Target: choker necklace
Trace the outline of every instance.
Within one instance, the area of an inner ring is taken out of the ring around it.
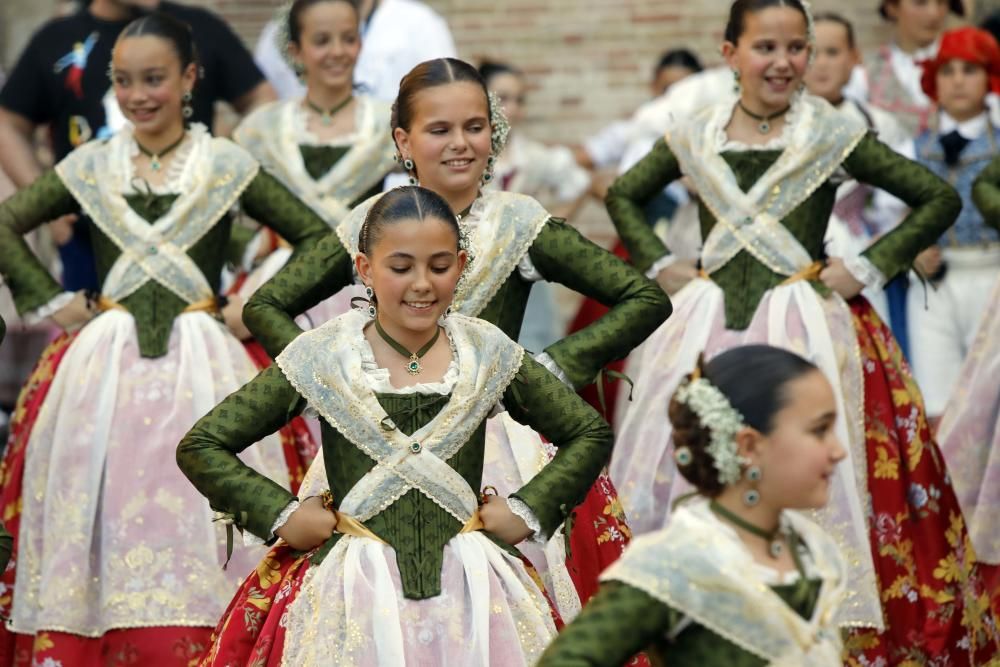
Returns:
[[[765,135],[769,133],[771,128],[771,121],[782,116],[789,111],[790,105],[779,111],[769,115],[763,115],[757,114],[749,110],[740,100],[738,103],[739,108],[747,115],[753,119],[759,121],[758,130],[760,133]]]
[[[319,115],[322,125],[327,126],[331,125],[333,117],[340,111],[346,107],[353,99],[353,94],[349,96],[329,109],[325,109],[315,104],[305,96],[305,101],[308,107]]]
[[[409,374],[414,376],[419,374],[423,370],[419,360],[434,346],[440,335],[440,327],[436,327],[435,333],[431,340],[416,352],[411,352],[391,337],[382,327],[376,317],[375,320],[375,326],[378,333],[383,340],[392,347],[395,351],[408,358],[406,369]]]
[[[160,151],[156,153],[148,149],[136,140],[134,140],[140,152],[150,158],[150,167],[154,172],[158,172],[162,168],[161,159],[165,157],[182,143],[187,135],[186,130],[176,141]]]
[[[724,507],[713,499],[709,506],[712,511],[722,518],[754,535],[759,537],[769,542],[769,552],[772,558],[778,559],[784,551],[784,543],[787,539],[781,528],[780,521],[777,528],[773,531],[766,531],[738,516]]]

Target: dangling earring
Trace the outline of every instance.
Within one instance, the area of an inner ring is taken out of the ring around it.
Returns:
[[[368,309],[367,309],[369,317],[373,319],[377,316],[377,303],[374,291],[371,286],[366,286],[365,290],[369,303]]]
[[[733,88],[733,93],[739,94],[741,89],[740,78],[740,74],[739,70],[734,69],[732,71],[734,79]]]
[[[493,180],[494,176],[494,167],[496,159],[493,154],[489,154],[487,161],[487,165],[481,179],[482,184],[485,185],[489,183]]]
[[[186,91],[182,98],[183,105],[182,106],[182,114],[185,120],[189,120],[192,116],[194,112],[191,105],[193,97],[192,91]]]
[[[415,186],[419,185],[419,181],[415,173],[415,164],[411,158],[404,158],[402,161],[403,168],[406,170],[409,175],[409,181],[410,185]]]
[[[743,503],[748,507],[755,507],[760,501],[760,492],[755,488],[751,488],[744,492],[743,497]],[[755,486],[762,478],[762,471],[760,467],[756,465],[750,465],[745,472],[745,478]]]
[[[450,304],[446,309],[444,313],[443,317],[447,317],[451,315],[453,312],[453,308]]]

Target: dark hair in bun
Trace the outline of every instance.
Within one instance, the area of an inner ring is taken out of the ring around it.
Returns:
[[[731,349],[718,355],[706,364],[699,358],[700,375],[718,389],[728,400],[731,406],[743,416],[745,424],[766,435],[771,432],[775,415],[787,404],[788,397],[784,387],[790,382],[818,369],[814,364],[788,350],[764,345],[749,345]],[[697,414],[686,404],[679,401],[675,394],[670,402],[668,411],[673,430],[674,449],[687,448],[691,454],[691,463],[677,466],[680,473],[705,496],[717,497],[724,489],[713,460],[707,449],[711,441],[710,425],[702,424]]]

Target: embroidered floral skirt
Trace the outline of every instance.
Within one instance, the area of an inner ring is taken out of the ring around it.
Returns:
[[[212,635],[211,648],[200,664],[230,667],[311,667],[351,665],[357,667],[396,667],[436,665],[527,667],[535,663],[556,632],[556,616],[527,563],[505,552],[479,532],[456,535],[445,547],[441,594],[421,601],[404,598],[392,548],[365,537],[343,536],[318,566],[282,544],[275,547],[246,580]]]
[[[73,336],[62,336],[47,348],[18,400],[3,466],[1,499],[6,525],[14,537],[14,558],[1,580],[0,614],[12,620],[0,633],[0,665],[185,664],[207,645],[207,637],[243,575],[267,550],[237,546],[228,572],[221,569],[226,557],[226,536],[206,501],[181,474],[175,463],[176,444],[195,421],[257,372],[244,347],[216,321],[204,313],[181,314],[175,321],[167,354],[153,359],[139,356],[133,317],[122,311],[107,311]],[[278,437],[272,437],[248,451],[244,462],[272,478],[287,483],[288,474]]]
[[[857,628],[849,643],[852,665],[984,665],[1000,648],[997,626],[964,521],[942,457],[929,431],[919,392],[888,328],[862,297],[848,305],[836,296],[823,298],[804,281],[776,288],[765,294],[749,327],[741,332],[725,329],[722,291],[712,282],[697,278],[676,295],[674,315],[645,342],[637,362],[643,373],[636,379],[635,398],[621,421],[610,473],[620,490],[625,510],[637,534],[656,528],[667,519],[672,500],[691,490],[673,463],[670,426],[665,416],[669,398],[703,350],[707,358],[741,344],[766,343],[795,351],[817,364],[834,386],[840,417],[835,429],[850,453],[832,481],[829,507],[810,515],[836,539],[847,560],[852,588],[838,615],[842,626]]]

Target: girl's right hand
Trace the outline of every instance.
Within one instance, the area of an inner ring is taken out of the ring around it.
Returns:
[[[274,533],[294,549],[300,551],[308,551],[322,544],[332,536],[337,524],[336,514],[324,507],[322,499],[318,496],[314,496],[302,501],[298,509],[292,513],[287,522]]]
[[[92,309],[84,292],[80,291],[75,294],[72,300],[60,309],[51,315],[52,321],[66,332],[71,332],[80,328],[92,319],[96,313]]]

